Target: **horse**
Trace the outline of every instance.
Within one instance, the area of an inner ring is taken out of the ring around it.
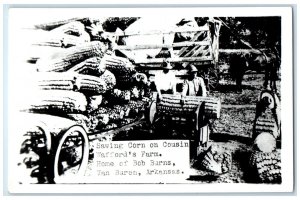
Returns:
[[[236,82],[236,86],[238,91],[241,91],[242,89],[242,83],[243,77],[247,68],[248,68],[249,64],[248,60],[248,56],[241,53],[234,53],[230,55],[230,59],[229,64],[230,66],[229,71],[232,76],[232,77]]]
[[[280,66],[280,59],[278,55],[276,52],[268,50],[268,51],[260,53],[262,54],[257,55],[253,62],[254,64],[263,68],[264,68],[265,72],[265,76],[264,83],[263,85],[265,89],[270,89],[276,92],[277,92],[277,89],[276,82],[278,79],[279,70]]]

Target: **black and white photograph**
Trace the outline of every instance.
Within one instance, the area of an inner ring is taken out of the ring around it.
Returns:
[[[292,169],[293,161],[293,121],[291,89],[292,81],[292,51],[290,41],[292,36],[290,24],[292,20],[290,10],[282,8],[243,8],[238,11],[230,8],[218,9],[138,9],[89,9],[85,8],[43,9],[16,8],[9,10],[9,141],[9,189],[13,192],[28,192],[48,191],[48,187],[60,192],[59,187],[70,186],[99,189],[95,192],[107,192],[102,186],[108,187],[137,185],[152,188],[175,187],[167,191],[213,191],[205,187],[230,187],[229,191],[267,191],[291,189],[293,173]],[[34,187],[43,187],[44,190],[35,191]]]

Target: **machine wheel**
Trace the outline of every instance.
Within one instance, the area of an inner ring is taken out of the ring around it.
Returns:
[[[157,107],[156,101],[154,101],[150,104],[149,108],[148,117],[147,115],[148,119],[148,122],[152,125],[155,119],[157,110],[156,109],[156,105]]]
[[[209,139],[209,137],[208,122],[205,116],[205,104],[203,101],[198,107],[196,113],[196,138],[197,136],[196,141],[198,141],[200,146],[205,147],[206,147]]]
[[[204,124],[205,116],[204,110],[205,108],[205,103],[203,102],[200,104],[199,105],[196,110],[196,118],[195,122],[197,123],[195,123],[196,127],[195,128],[198,133],[199,131],[203,125]]]
[[[54,160],[54,183],[68,183],[73,182],[76,180],[75,176],[83,176],[87,167],[89,155],[89,143],[86,131],[82,127],[75,125],[67,130],[61,137],[59,140]]]

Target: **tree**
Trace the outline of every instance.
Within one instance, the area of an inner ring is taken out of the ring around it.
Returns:
[[[222,17],[218,18],[223,22],[223,26],[220,31],[220,48],[225,49],[246,49],[250,47],[257,49],[269,48],[275,45],[281,46],[281,17],[228,17],[226,18]]]

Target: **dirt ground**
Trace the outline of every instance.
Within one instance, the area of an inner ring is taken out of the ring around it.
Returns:
[[[191,177],[185,181],[192,183],[256,183],[257,181],[250,171],[249,166],[249,161],[252,150],[252,133],[253,123],[255,115],[256,103],[260,93],[263,89],[263,81],[264,75],[260,74],[255,75],[245,75],[243,83],[243,88],[242,92],[237,92],[233,81],[227,78],[220,81],[220,84],[216,91],[212,92],[208,95],[220,98],[221,100],[221,117],[211,122],[211,130],[209,146],[211,145],[214,150],[218,152],[229,152],[232,158],[232,163],[230,171],[221,175],[217,175],[191,167],[192,171]],[[189,139],[189,133],[172,131],[170,135],[162,135],[159,133],[149,133],[149,127],[141,125],[138,129],[127,132],[121,133],[114,138],[116,140],[120,140],[167,139]],[[197,158],[191,158],[191,165],[192,167]],[[280,86],[278,81],[277,85],[280,92]]]

